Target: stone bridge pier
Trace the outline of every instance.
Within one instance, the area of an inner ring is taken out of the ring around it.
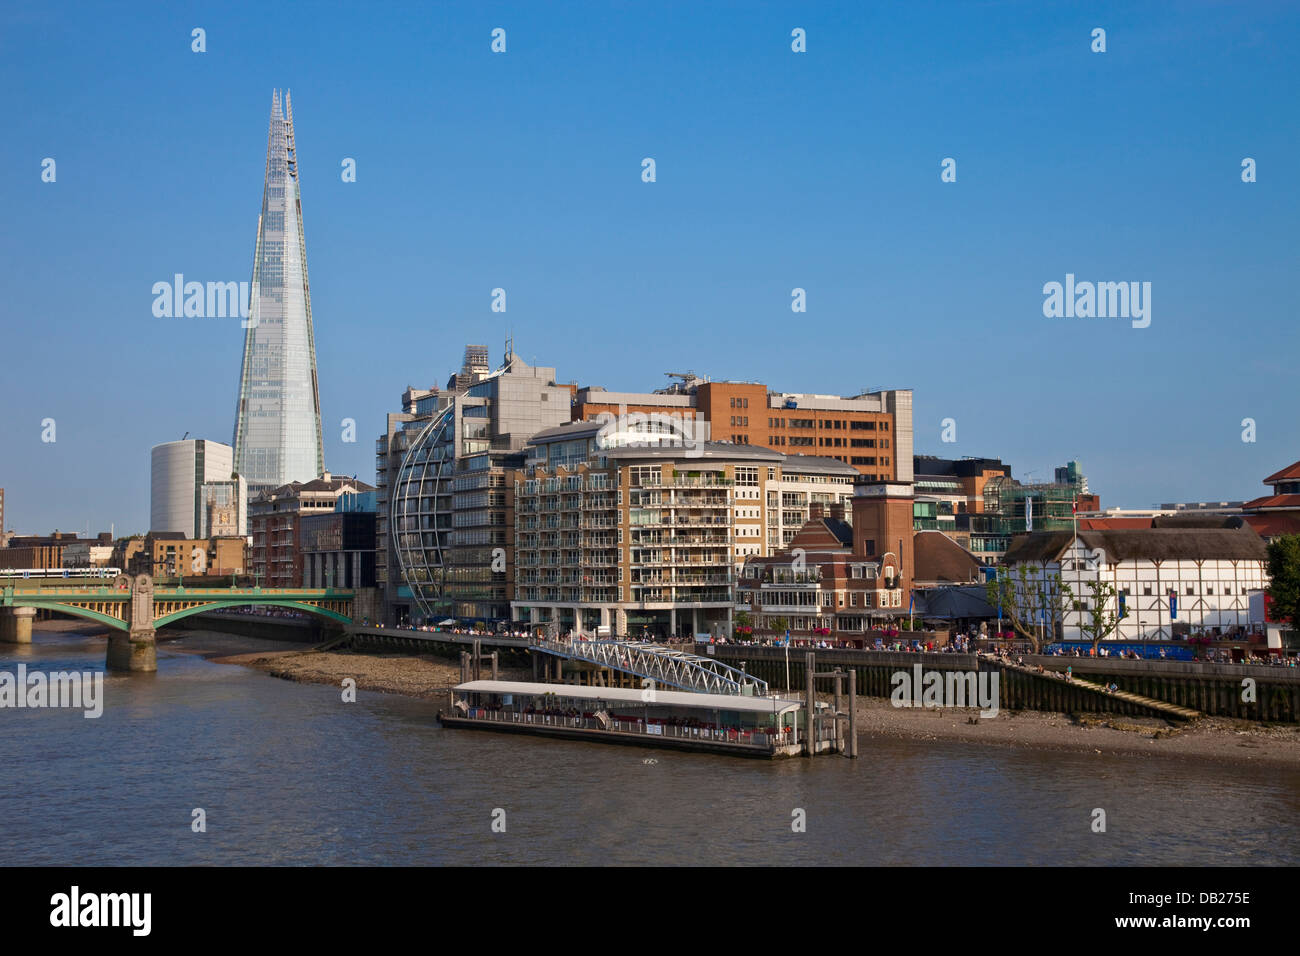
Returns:
[[[127,631],[112,630],[109,637],[106,664],[108,671],[153,672],[157,670],[156,651],[156,634],[154,626],[154,584],[149,574],[139,574],[134,576],[120,575],[115,581],[114,586],[119,589],[130,588],[131,594],[126,610]]]
[[[27,607],[4,608],[0,613],[0,642],[23,644],[30,644],[32,640],[32,624],[36,614],[36,609]]]

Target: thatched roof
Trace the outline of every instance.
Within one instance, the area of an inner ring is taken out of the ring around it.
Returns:
[[[1132,560],[1168,561],[1181,560],[1266,560],[1266,547],[1262,539],[1250,526],[1243,523],[1237,527],[1166,527],[1143,529],[1080,531],[1079,538],[1084,547],[1092,550],[1103,549],[1108,562]],[[1055,531],[1029,534],[1015,539],[1003,558],[1006,563],[1055,562],[1068,547],[1074,537],[1071,531]]]

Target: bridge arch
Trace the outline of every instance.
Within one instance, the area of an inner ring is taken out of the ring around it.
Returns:
[[[118,618],[89,609],[66,604],[55,601],[43,601],[39,599],[24,599],[16,597],[9,606],[16,607],[27,607],[89,620],[124,632],[128,630],[128,624]]]
[[[261,607],[273,606],[299,610],[345,624],[353,624],[353,618],[332,610],[301,602],[291,601],[268,601],[264,600],[252,602],[246,598],[236,600],[218,600],[210,601],[177,611],[154,620],[154,627],[159,628],[190,616],[225,608],[256,606]]]

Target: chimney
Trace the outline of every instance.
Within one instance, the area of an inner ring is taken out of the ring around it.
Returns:
[[[811,503],[809,511],[809,520],[818,520],[824,518],[824,507],[822,503]]]
[[[831,502],[829,509],[829,516],[833,519],[842,521],[845,520],[845,510],[843,502]]]

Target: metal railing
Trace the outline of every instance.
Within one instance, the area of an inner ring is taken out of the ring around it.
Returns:
[[[544,638],[533,638],[530,643],[542,652],[574,660],[582,660],[604,668],[630,673],[652,680],[659,685],[695,692],[742,695],[748,690],[753,696],[768,696],[768,683],[712,658],[702,657],[666,646],[624,641],[549,640]]]
[[[633,734],[641,736],[725,743],[765,750],[797,743],[795,732],[790,728],[774,734],[730,728],[714,728],[652,723],[641,720],[624,720],[612,718],[603,723],[595,718],[498,710],[480,707],[469,707],[464,716],[469,719],[501,723],[610,733]],[[819,730],[818,739],[829,739],[830,735]]]

